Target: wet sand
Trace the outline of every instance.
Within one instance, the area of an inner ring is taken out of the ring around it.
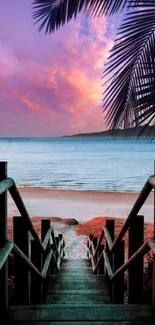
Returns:
[[[128,193],[110,192],[88,191],[58,190],[53,189],[31,188],[19,188],[21,195],[30,215],[33,216],[54,216],[62,218],[74,218],[81,222],[89,220],[97,216],[109,216],[119,218],[125,218],[127,217],[137,198],[139,193]],[[145,217],[145,221],[153,222],[153,193],[151,193],[144,205],[140,211]],[[9,196],[9,204],[8,215],[10,216],[19,215],[19,213],[15,206],[15,204]]]

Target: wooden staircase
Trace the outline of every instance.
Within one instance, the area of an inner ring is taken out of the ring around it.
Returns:
[[[49,279],[49,283],[43,304],[30,306],[14,306],[9,309],[7,324],[12,325],[90,325],[99,325],[103,324],[108,325],[154,325],[154,310],[151,306],[129,305],[119,305],[110,304],[110,298],[104,275],[93,275],[92,270],[88,261],[84,259],[76,259],[74,260],[65,260],[63,261],[61,270],[59,275],[51,275]]]
[[[65,244],[62,234],[55,236],[54,230],[50,224],[50,220],[41,219],[41,236],[37,233],[13,179],[7,177],[7,162],[0,162],[0,169],[0,325],[108,325],[155,325],[155,217],[154,221],[154,236],[144,241],[144,217],[138,214],[145,201],[155,185],[155,175],[149,177],[137,199],[117,237],[115,233],[115,220],[106,220],[106,224],[103,228],[99,239],[90,234],[87,244],[88,250],[87,259],[76,259],[70,260],[64,259],[65,254],[64,250]],[[144,256],[150,251],[152,258],[152,305],[143,305],[144,281]],[[21,215],[13,218],[13,241],[8,240],[7,233],[7,191],[9,191]],[[8,261],[11,253],[13,260],[14,295],[10,303],[8,292]],[[126,259],[125,243],[124,236],[128,231],[128,259]],[[127,300],[128,304],[124,304],[125,281],[127,285]],[[128,271],[128,277],[125,279],[125,271]],[[31,242],[29,237],[31,233]]]

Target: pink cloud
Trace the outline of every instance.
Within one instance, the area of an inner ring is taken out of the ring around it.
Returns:
[[[2,0],[3,4],[3,9],[0,15],[0,29],[1,33],[0,40],[1,53],[0,60],[0,68],[2,72],[0,76],[0,135],[22,135],[49,136],[85,132],[99,131],[105,128],[104,116],[102,113],[102,79],[103,65],[106,60],[113,41],[107,37],[107,32],[108,24],[107,18],[99,19],[90,19],[86,20],[82,15],[77,20],[72,22],[54,34],[50,35],[39,34],[34,27],[30,18],[30,5],[24,0],[22,3],[18,0],[14,0],[14,5],[12,5],[12,14],[9,13],[10,25],[14,24],[11,33],[4,17],[7,12],[7,4]]]

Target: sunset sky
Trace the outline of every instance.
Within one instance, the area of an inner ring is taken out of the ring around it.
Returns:
[[[71,22],[56,33],[50,35],[46,35],[37,31],[38,26],[33,24],[32,17],[32,7],[31,0],[1,0],[0,9],[0,136],[56,136],[75,133],[100,131],[105,129],[104,115],[102,112],[102,94],[103,90],[101,77],[104,69],[104,64],[108,56],[108,52],[112,46],[116,32],[116,28],[119,24],[118,17],[109,18],[105,17],[98,19],[88,19],[85,15],[81,14],[77,20]]]

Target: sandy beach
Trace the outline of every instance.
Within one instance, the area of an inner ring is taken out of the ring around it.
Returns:
[[[116,235],[117,235],[130,211],[138,196],[138,193],[99,192],[95,191],[81,191],[59,190],[35,188],[19,188],[20,193],[26,206],[30,216],[31,216],[33,224],[39,234],[40,232],[40,220],[45,217],[50,219],[56,234],[63,233],[66,244],[66,258],[86,258],[87,246],[86,247],[87,237],[91,233],[99,238],[101,230],[107,218],[111,217],[116,219]],[[140,212],[145,216],[145,239],[153,234],[153,192],[148,198]],[[12,216],[19,215],[14,203],[9,195],[9,206],[8,210],[9,222],[9,236],[12,240]],[[75,219],[70,221],[68,218]]]
[[[81,222],[86,221],[93,218],[97,216],[109,216],[119,218],[126,218],[130,211],[137,198],[139,193],[128,193],[110,192],[88,191],[59,190],[50,189],[34,188],[20,188],[19,186],[19,190],[30,215],[33,216],[54,216],[62,218],[74,218]],[[139,213],[145,215],[145,221],[149,222],[153,222],[153,194],[152,192]],[[14,203],[9,195],[9,203],[8,214],[10,217],[15,215],[19,215]]]

